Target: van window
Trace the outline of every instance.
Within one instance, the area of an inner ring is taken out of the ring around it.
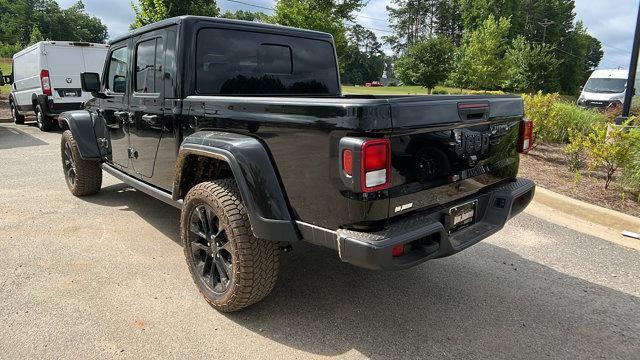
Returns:
[[[126,82],[128,63],[128,52],[126,46],[115,50],[111,53],[108,66],[107,89],[117,93],[124,93],[126,90]]]
[[[330,42],[289,36],[221,29],[201,29],[197,36],[196,59],[196,91],[200,94],[219,95],[217,94],[240,95],[287,94],[323,94],[330,95],[339,93],[338,75],[333,46]]]
[[[139,43],[136,50],[136,56],[135,91],[141,93],[156,93],[160,92],[160,86],[162,79],[162,65],[163,43],[162,38],[156,38],[144,41]]]
[[[621,93],[625,91],[626,87],[627,79],[607,78],[590,78],[584,88],[585,92],[600,93]]]

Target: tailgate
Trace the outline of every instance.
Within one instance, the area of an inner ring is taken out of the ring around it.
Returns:
[[[518,171],[519,157],[517,150],[520,120],[523,116],[523,104],[519,96],[429,96],[389,99],[393,128],[391,138],[392,168],[389,217],[413,211],[445,204],[471,195],[484,188],[515,177]]]

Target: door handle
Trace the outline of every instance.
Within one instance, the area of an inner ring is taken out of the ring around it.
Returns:
[[[150,125],[158,125],[158,116],[156,115],[146,114],[141,117],[143,121]]]

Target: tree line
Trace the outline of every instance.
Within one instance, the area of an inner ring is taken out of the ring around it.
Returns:
[[[583,23],[575,21],[575,0],[393,0],[387,10],[390,20],[390,34],[379,39],[373,31],[357,24],[357,14],[366,4],[364,0],[278,0],[272,13],[241,11],[221,13],[215,0],[139,0],[131,3],[134,16],[132,29],[170,17],[188,14],[221,17],[278,24],[327,32],[333,34],[343,83],[359,84],[380,79],[385,72],[390,79],[396,77],[405,84],[420,85],[430,89],[439,84],[465,88],[527,92],[542,90],[574,94],[603,57],[602,44],[587,33]],[[104,42],[108,36],[106,26],[97,18],[86,13],[82,0],[64,10],[53,0],[0,0],[0,56],[7,57],[29,44],[44,39],[97,42]],[[393,51],[389,56],[382,50],[385,44]]]
[[[503,90],[523,92],[544,91],[559,91],[573,95],[601,60],[603,55],[601,42],[587,33],[583,23],[575,20],[575,0],[394,0],[392,6],[387,7],[394,33],[384,39],[393,49],[396,58],[396,73],[403,82],[431,87],[444,82],[452,86],[488,90]],[[432,69],[434,59],[442,62]]]
[[[42,40],[63,40],[100,43],[105,42],[108,36],[107,28],[97,17],[88,15],[85,10],[84,2],[80,1],[65,9],[61,9],[56,0],[0,0],[0,57],[10,57],[16,52],[29,45]]]

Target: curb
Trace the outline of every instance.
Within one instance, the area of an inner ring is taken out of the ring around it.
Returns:
[[[640,231],[640,218],[578,200],[565,196],[537,186],[534,197],[534,201],[575,217],[621,232],[626,230],[636,232]]]
[[[0,123],[9,123],[13,122],[12,118],[0,118]]]

